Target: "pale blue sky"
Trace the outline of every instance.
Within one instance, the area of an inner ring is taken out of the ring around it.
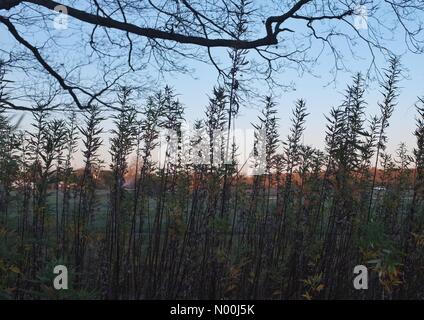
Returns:
[[[360,44],[357,48],[357,52],[363,59],[353,59],[346,53],[344,61],[351,72],[339,72],[335,82],[325,86],[334,78],[330,71],[334,64],[329,50],[324,52],[313,69],[314,77],[307,72],[301,75],[293,69],[281,70],[278,74],[274,74],[275,80],[286,84],[294,82],[296,90],[286,91],[275,89],[275,99],[279,107],[278,115],[280,119],[280,132],[283,139],[287,135],[290,123],[291,110],[296,99],[302,98],[306,100],[309,114],[307,121],[304,142],[319,148],[323,147],[324,139],[325,121],[324,114],[328,114],[331,107],[336,106],[341,102],[343,91],[350,80],[352,72],[366,72],[370,61],[370,56],[365,46]],[[388,131],[389,140],[388,151],[393,152],[400,142],[406,142],[411,151],[415,143],[413,132],[415,125],[415,113],[414,104],[417,100],[417,96],[424,95],[424,57],[407,52],[401,34],[394,35],[394,40],[390,42],[390,47],[396,54],[403,54],[402,62],[407,70],[407,79],[403,79],[401,83],[402,88],[399,103],[394,112]],[[193,61],[186,61],[187,65],[194,71],[187,74],[165,74],[162,85],[168,84],[175,88],[181,102],[185,105],[187,120],[192,121],[203,117],[205,108],[208,103],[208,96],[212,91],[213,86],[217,84],[217,72],[212,66]],[[249,83],[259,94],[243,105],[237,120],[237,126],[243,128],[249,127],[251,122],[255,122],[262,106],[258,98],[269,93],[263,82],[257,81]],[[68,49],[66,52],[57,52],[59,58],[65,61],[71,57],[80,57],[75,45],[79,40],[73,37],[68,37],[65,33],[57,33],[63,37],[55,39]],[[377,82],[370,82],[367,94],[368,107],[367,115],[379,114],[377,102],[380,98]],[[3,48],[8,48],[13,42],[2,25],[0,31],[0,43]],[[213,53],[218,59],[224,61],[227,55],[226,50],[216,49]],[[33,41],[40,41],[45,37],[34,29]],[[155,77],[155,71],[152,67],[142,71]],[[377,63],[379,67],[385,67],[385,62],[377,55]],[[26,114],[23,124],[26,128],[30,122],[30,115]],[[8,75],[13,79],[19,80],[22,75],[16,74]],[[111,127],[110,118],[104,125],[108,131]],[[314,46],[311,52],[317,52],[319,46]],[[107,154],[106,145],[102,151]],[[69,24],[72,30],[72,19]],[[75,163],[80,164],[80,158]],[[107,133],[103,138],[108,139]],[[38,79],[29,79],[33,81]]]

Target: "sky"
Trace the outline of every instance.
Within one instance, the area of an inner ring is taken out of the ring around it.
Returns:
[[[275,89],[274,96],[278,106],[279,130],[283,141],[287,135],[290,127],[291,110],[294,106],[295,101],[300,98],[305,99],[309,114],[303,139],[303,143],[319,148],[324,148],[325,127],[326,123],[324,115],[328,114],[331,108],[340,104],[343,97],[343,93],[354,72],[366,72],[370,61],[370,56],[365,47],[358,46],[359,50],[363,59],[355,59],[347,55],[344,60],[350,72],[340,72],[334,82],[330,69],[334,64],[330,51],[325,51],[316,64],[312,65],[313,75],[307,72],[300,75],[298,71],[291,69],[284,69],[273,75],[276,81],[288,84],[293,82],[296,87],[292,90]],[[406,51],[402,36],[398,33],[390,44],[393,51],[402,55],[402,64],[405,69],[405,78],[400,82],[401,92],[387,132],[389,137],[388,152],[393,153],[400,142],[405,142],[411,151],[414,146],[415,140],[413,135],[416,114],[414,106],[418,96],[424,95],[424,55],[417,55]],[[203,117],[208,98],[217,82],[217,71],[210,65],[195,61],[185,61],[193,72],[164,74],[163,85],[167,84],[173,87],[186,109],[186,118],[190,122]],[[262,96],[270,94],[264,82],[254,81],[248,84],[256,90],[255,97],[243,103],[236,121],[236,126],[243,129],[251,127],[251,123],[256,121],[262,107],[260,100]],[[381,99],[377,81],[369,81],[366,96],[368,104],[366,112],[368,116],[380,113],[377,102]],[[11,40],[7,35],[5,29],[0,27],[0,43],[4,47],[11,45]],[[214,51],[215,56],[224,60],[227,54],[223,49]],[[26,113],[22,126],[26,129],[31,121],[30,115]],[[109,144],[105,143],[101,151],[105,158],[109,159],[107,148]],[[113,127],[110,119],[103,124],[106,131]],[[77,155],[74,165],[78,166],[82,164],[81,155]],[[387,64],[379,57],[376,64],[381,68]],[[154,75],[155,69],[148,69],[144,71]],[[103,137],[105,142],[109,140],[109,134],[105,133]],[[67,39],[64,43],[72,45],[71,40]],[[19,79],[19,75],[15,74],[12,78]]]

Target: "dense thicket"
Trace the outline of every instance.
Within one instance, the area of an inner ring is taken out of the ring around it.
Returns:
[[[236,68],[231,83],[213,89],[204,117],[195,122],[196,134],[187,139],[183,138],[184,108],[170,87],[153,94],[141,106],[131,98],[131,89],[123,87],[119,93],[120,110],[113,114],[113,128],[107,141],[102,141],[104,115],[96,105],[77,115],[73,113],[66,119],[43,109],[33,112],[33,125],[27,130],[20,130],[4,109],[0,114],[0,298],[28,298],[191,299],[313,299],[336,298],[363,299],[424,298],[424,98],[417,102],[416,142],[412,154],[402,142],[395,155],[385,154],[388,138],[386,133],[399,93],[399,60],[392,58],[381,86],[380,114],[367,118],[364,77],[355,74],[339,106],[332,109],[327,117],[325,149],[321,151],[302,142],[308,114],[305,100],[295,102],[288,136],[284,140],[278,133],[277,105],[271,96],[264,98],[262,112],[254,126],[255,136],[251,160],[238,164],[238,147],[231,135],[239,105]],[[70,289],[65,292],[52,289],[53,265],[65,264],[70,272]],[[370,272],[369,290],[355,291],[352,284],[354,265],[368,265]],[[160,162],[152,156],[163,132],[166,146]],[[79,171],[71,165],[74,155],[81,151],[85,166]],[[104,163],[99,149],[103,143],[109,147],[111,163]],[[233,54],[234,66],[243,65],[242,52],[236,50]],[[256,176],[245,175],[241,167],[251,167]],[[1,99],[8,99],[3,90],[6,84],[2,81],[0,88]]]

